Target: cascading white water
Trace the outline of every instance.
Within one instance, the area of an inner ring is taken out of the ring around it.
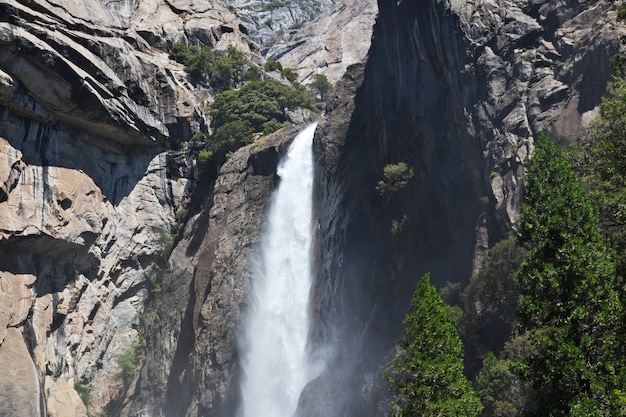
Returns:
[[[251,292],[253,296],[245,325],[242,347],[242,359],[243,375],[241,388],[243,417],[292,417],[296,409],[299,396],[305,385],[319,373],[319,365],[308,356],[306,346],[309,327],[309,295],[312,282],[311,261],[312,221],[312,182],[313,168],[312,141],[316,124],[312,124],[299,133],[291,145],[284,160],[279,164],[278,171],[281,181],[278,188],[273,194],[266,226],[263,232],[260,258],[253,272]]]

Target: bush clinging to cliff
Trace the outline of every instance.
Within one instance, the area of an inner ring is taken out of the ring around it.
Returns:
[[[243,53],[231,46],[225,51],[209,49],[206,45],[200,48],[196,47],[189,47],[180,43],[176,43],[172,48],[169,55],[170,59],[174,60],[185,65],[185,69],[195,81],[206,81],[216,90],[221,91],[241,85],[244,81],[260,78],[258,68],[245,57]]]
[[[252,143],[254,133],[260,133],[269,134],[289,124],[289,120],[285,111],[299,107],[314,110],[314,100],[310,92],[301,86],[291,87],[272,80],[249,82],[238,90],[230,89],[218,95],[210,106],[211,125],[214,130],[213,134],[207,140],[205,148],[201,153],[201,165],[205,168],[215,172],[220,165],[226,160],[228,154],[247,144]]]

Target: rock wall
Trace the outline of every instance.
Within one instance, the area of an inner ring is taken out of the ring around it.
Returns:
[[[183,153],[166,153],[167,148],[189,139],[195,130],[208,124],[201,107],[212,94],[188,83],[181,66],[168,60],[166,49],[177,41],[225,48],[232,43],[253,56],[256,48],[230,10],[212,1],[168,0],[85,1],[9,0],[0,2],[0,386],[0,415],[86,415],[86,393],[90,393],[89,413],[130,416],[232,416],[238,400],[237,328],[249,285],[248,259],[253,254],[268,197],[276,181],[276,162],[299,127],[289,128],[238,151],[222,169],[216,184],[196,177],[192,161]],[[613,5],[600,1],[484,0],[478,1],[436,0],[414,1],[378,0],[379,17],[372,36],[366,21],[373,18],[372,2],[346,3],[347,7],[313,23],[308,41],[291,45],[281,59],[305,73],[311,64],[334,80],[351,63],[333,95],[315,141],[319,263],[313,304],[317,319],[312,334],[315,342],[330,347],[329,369],[307,386],[299,404],[299,416],[384,415],[386,398],[379,368],[401,332],[401,321],[418,278],[428,270],[437,284],[468,280],[491,244],[514,233],[522,194],[524,167],[533,150],[533,137],[547,129],[561,144],[584,137],[609,75],[608,60],[624,30],[615,24]],[[147,351],[138,377],[121,384],[117,359],[145,335]],[[386,165],[404,162],[414,171],[406,185],[386,194],[376,190]],[[192,181],[198,181],[187,211],[179,210]],[[366,64],[360,62],[373,38]],[[355,41],[347,27],[357,28]]]
[[[376,0],[345,0],[337,4],[333,10],[323,13],[313,21],[307,24],[300,30],[293,33],[279,37],[273,45],[263,51],[264,56],[277,60],[285,67],[297,70],[300,82],[307,84],[312,81],[311,77],[315,74],[324,74],[333,85],[343,76],[348,66],[364,61],[371,45],[372,33],[378,10]]]
[[[305,23],[313,20],[322,13],[336,10],[338,4],[341,4],[343,0],[309,0],[287,1],[261,0],[224,0],[231,10],[235,12],[249,31],[252,38],[260,45],[269,45],[284,33],[296,33]]]
[[[1,1],[0,6],[0,289],[0,353],[2,392],[0,416],[55,416],[86,415],[85,399],[93,416],[118,395],[120,388],[118,358],[139,339],[147,305],[160,288],[161,276],[175,236],[175,217],[194,176],[192,160],[183,153],[167,153],[169,146],[188,140],[194,131],[207,124],[202,108],[211,94],[188,83],[182,67],[167,58],[167,48],[178,41],[224,48],[232,44],[252,55],[251,44],[230,11],[216,3],[179,0],[91,1]]]
[[[319,167],[316,178],[319,225],[318,247],[319,259],[315,301],[319,316],[314,333],[318,342],[330,346],[333,353],[328,370],[308,386],[300,404],[300,416],[385,415],[384,385],[379,368],[401,334],[401,322],[418,279],[428,271],[437,285],[469,280],[490,245],[514,233],[523,194],[524,167],[532,153],[535,134],[547,129],[561,144],[581,139],[604,90],[609,74],[608,62],[624,29],[615,25],[615,11],[607,2],[597,1],[403,1],[379,0],[379,13],[366,66],[351,66],[328,103],[327,114],[314,140]],[[414,171],[411,180],[394,192],[383,194],[376,190],[386,165],[403,162]]]

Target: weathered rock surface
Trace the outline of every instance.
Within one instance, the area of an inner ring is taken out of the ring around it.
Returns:
[[[260,45],[264,45],[273,41],[277,33],[292,31],[296,32],[305,22],[311,21],[324,12],[335,10],[343,0],[309,0],[287,1],[263,0],[224,0],[231,10],[235,12],[245,25],[253,39]]]
[[[40,385],[39,376],[31,359],[22,334],[18,329],[12,327],[6,330],[5,336],[0,348],[0,399],[2,406],[2,415],[7,417],[34,416],[42,415],[42,409],[41,404],[38,400],[40,396]]]
[[[351,65],[363,62],[370,48],[373,29],[378,10],[376,0],[344,0],[332,10],[321,15],[313,21],[305,25],[302,30],[281,38],[267,50],[263,52],[264,56],[278,60],[285,67],[297,70],[300,82],[309,83],[313,74],[324,74],[333,85],[342,77],[346,69]]]
[[[315,300],[319,315],[315,331],[317,341],[334,347],[335,356],[327,370],[307,387],[301,399],[300,416],[385,415],[384,399],[380,397],[378,368],[401,334],[401,323],[418,278],[429,271],[435,283],[467,281],[490,245],[514,233],[522,196],[525,164],[532,155],[535,135],[547,129],[561,144],[581,139],[600,99],[610,73],[608,61],[625,29],[615,24],[615,9],[603,1],[408,1],[380,0],[378,18],[366,67],[351,66],[328,103],[327,114],[314,140],[319,167],[316,180],[319,221],[319,261]],[[375,187],[383,178],[384,165],[404,162],[414,169],[414,175],[405,187],[389,195],[380,195]],[[309,409],[310,404],[325,407]]]
[[[195,170],[183,153],[168,155],[168,145],[189,140],[195,130],[208,124],[202,108],[210,93],[190,84],[181,66],[169,60],[166,51],[175,41],[224,48],[233,45],[252,55],[254,46],[233,14],[219,3],[187,0],[89,1],[5,0],[0,3],[0,289],[0,353],[2,364],[0,415],[39,415],[47,411],[48,416],[86,415],[86,410],[74,387],[81,383],[91,395],[90,413],[96,414],[119,393],[117,358],[139,338],[146,303],[160,280],[161,269],[173,243],[175,216]]]
[[[177,41],[256,51],[231,11],[210,1],[177,0],[71,1],[66,0],[0,1],[0,385],[0,415],[79,415],[87,413],[75,387],[85,386],[91,393],[90,413],[98,414],[109,401],[111,416],[233,416],[238,402],[237,327],[247,301],[248,262],[255,249],[268,198],[277,181],[275,165],[297,128],[289,128],[234,153],[214,185],[205,179],[197,184],[187,213],[178,210],[194,169],[183,154],[166,155],[167,144],[188,140],[196,129],[208,125],[200,106],[210,95],[188,83],[181,66],[168,60],[166,49]],[[379,18],[372,37],[369,25],[377,11],[371,1],[319,2],[250,2],[246,13],[257,22],[261,42],[272,32],[314,18],[307,10],[330,11],[303,30],[304,42],[284,43],[274,49],[285,66],[299,69],[302,80],[319,71],[335,81],[344,73],[317,134],[318,272],[314,298],[315,341],[334,348],[328,369],[304,389],[298,416],[384,415],[385,402],[379,368],[399,335],[409,297],[419,276],[430,270],[436,283],[467,280],[489,245],[514,232],[522,194],[525,162],[532,155],[534,135],[545,129],[563,143],[581,138],[594,115],[608,75],[608,59],[624,29],[616,25],[613,7],[603,1],[449,0],[379,0]],[[141,374],[120,392],[117,358],[139,339],[146,322],[151,322]],[[386,163],[406,162],[415,172],[405,188],[384,197],[375,191]],[[175,229],[177,210],[185,227]]]

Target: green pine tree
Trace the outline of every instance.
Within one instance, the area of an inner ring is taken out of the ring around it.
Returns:
[[[482,406],[473,391],[471,384],[463,374],[463,346],[455,327],[454,321],[448,313],[444,303],[434,287],[430,283],[430,278],[428,274],[421,279],[412,299],[411,309],[404,321],[405,326],[404,339],[398,343],[398,351],[388,378],[393,398],[389,415],[396,417],[429,417],[442,416],[459,417],[480,415]]]
[[[578,181],[563,151],[554,144],[545,133],[538,137],[534,156],[527,175],[526,202],[523,207],[519,224],[520,242],[529,248],[529,255],[519,269],[520,291],[518,310],[521,325],[530,333],[537,353],[524,361],[523,376],[535,387],[537,396],[534,416],[603,416],[620,415],[615,393],[618,359],[620,355],[616,333],[622,308],[615,286],[615,270],[599,229],[596,211]]]

